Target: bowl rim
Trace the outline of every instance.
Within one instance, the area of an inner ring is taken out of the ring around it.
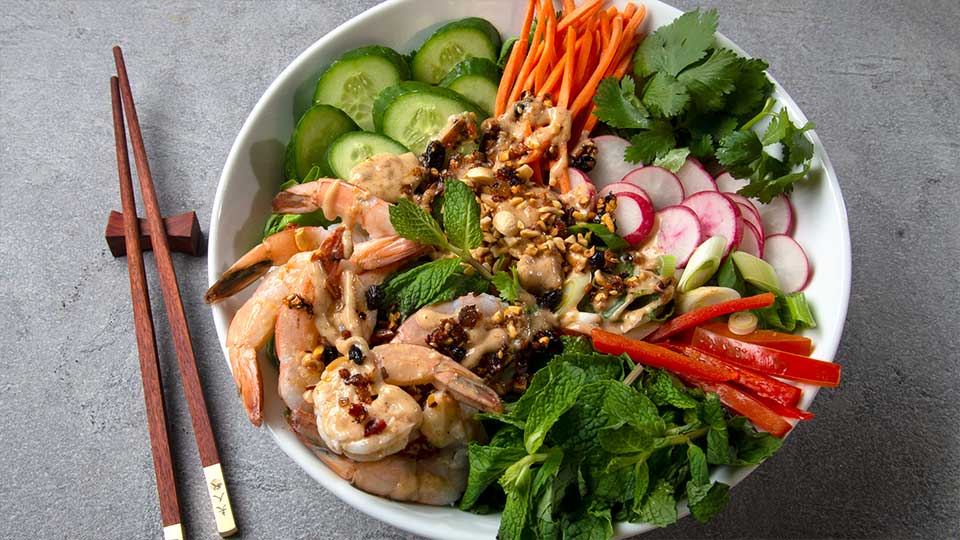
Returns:
[[[311,58],[333,41],[402,4],[418,2],[422,0],[387,0],[356,15],[319,38],[299,54],[274,78],[247,116],[233,143],[218,181],[211,214],[208,239],[208,285],[212,285],[218,277],[222,264],[219,247],[221,241],[220,218],[229,177],[242,159],[243,141],[249,139],[256,120],[273,97],[301,67],[311,62]],[[465,534],[461,530],[428,520],[412,520],[408,512],[399,511],[400,507],[421,506],[391,501],[368,494],[343,481],[330,483],[330,477],[315,469],[313,453],[300,442],[298,448],[288,443],[289,433],[284,434],[268,424],[270,434],[277,446],[324,488],[349,505],[369,516],[411,533],[434,538],[447,538],[451,534]],[[848,216],[837,176],[826,150],[815,130],[809,130],[809,134],[821,166],[824,180],[817,188],[830,190],[830,200],[840,222],[841,234],[836,240],[839,244],[841,255],[839,276],[841,296],[838,300],[839,327],[832,338],[816,344],[822,360],[833,362],[842,337],[849,305],[851,286],[852,258]],[[773,76],[767,73],[774,86],[773,94],[796,122],[805,123],[807,118],[794,100]],[[221,306],[212,306],[213,318],[224,358],[229,368],[225,341],[229,321]],[[759,465],[743,467],[713,467],[711,478],[721,469],[732,471],[727,479],[731,488],[749,476]],[[649,524],[615,523],[615,537],[621,538],[646,532],[654,528]],[[683,11],[661,0],[644,0],[648,4],[657,4],[672,17],[679,16]],[[750,56],[724,34],[717,32],[718,42],[744,56]],[[814,387],[805,394],[802,405],[806,409],[815,399],[820,389]],[[368,504],[372,497],[392,504],[373,506]],[[680,519],[689,513],[684,502],[679,508]],[[468,514],[476,518],[487,519],[500,515],[480,516]],[[462,512],[454,506],[451,511]]]

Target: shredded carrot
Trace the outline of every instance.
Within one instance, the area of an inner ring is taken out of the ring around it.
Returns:
[[[597,66],[592,75],[585,86],[579,90],[578,95],[571,108],[571,113],[575,115],[586,107],[591,102],[597,87],[604,74],[609,66],[613,61],[617,51],[617,47],[607,47],[602,53]],[[623,23],[622,18],[618,17],[613,20],[611,35],[609,41],[612,43],[618,43],[621,37],[623,29]]]
[[[581,20],[590,16],[590,14],[594,12],[602,6],[603,0],[588,0],[569,13],[565,15],[558,25],[557,31],[561,33],[566,31],[569,26],[580,21]]]
[[[600,13],[598,18],[602,47],[604,49],[608,48],[609,43],[611,19],[608,12],[605,11]]]
[[[576,37],[574,29],[568,27],[565,38],[565,46],[567,51],[572,53],[567,55],[563,71],[563,75],[559,97],[558,101],[558,105],[563,108],[569,108],[571,93],[573,90],[574,68],[574,55],[571,51],[575,50],[575,45]]]
[[[521,67],[516,83],[509,94],[508,100],[509,104],[519,99],[523,89],[523,85],[534,66],[534,60],[533,55],[527,55]],[[536,28],[531,43],[535,46],[539,44],[545,29],[546,23],[546,16],[545,12],[553,7],[545,9],[541,8]],[[552,0],[545,0],[544,5],[545,5]]]
[[[535,84],[537,88],[541,87],[549,74],[551,66],[553,65],[556,55],[556,30],[557,22],[555,14],[549,9],[547,23],[546,36],[545,36],[543,53],[538,61],[537,66],[534,70],[536,74],[535,80]]]
[[[520,86],[521,88],[521,93],[524,90],[533,90],[537,72],[542,62],[542,55],[544,52],[544,42],[541,42],[536,45],[535,52],[528,57],[532,59],[532,63],[535,67],[529,73]]]
[[[563,0],[563,12],[564,16],[569,16],[571,12],[573,12],[576,8],[574,0]]]
[[[633,3],[629,2],[623,12],[624,19],[630,19],[637,10],[637,6]]]
[[[526,57],[527,41],[525,38],[529,33],[533,18],[536,4],[536,0],[528,0],[528,8],[521,29],[520,35],[524,39],[518,39],[512,50],[498,88],[495,111],[496,116],[502,115],[505,111],[509,95],[513,87],[520,65]]]

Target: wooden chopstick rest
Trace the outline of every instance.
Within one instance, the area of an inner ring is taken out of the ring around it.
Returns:
[[[163,219],[171,251],[198,257],[203,254],[203,235],[195,212],[190,211]],[[122,257],[126,255],[126,248],[123,228],[124,217],[122,213],[115,211],[110,211],[104,235],[111,253],[115,257]],[[150,228],[144,218],[139,218],[140,240],[141,251],[152,251],[152,244],[150,238]]]

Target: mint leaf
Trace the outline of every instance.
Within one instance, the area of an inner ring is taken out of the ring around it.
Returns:
[[[610,77],[603,79],[600,83],[594,98],[595,109],[593,114],[599,119],[611,127],[625,129],[635,129],[648,127],[650,123],[649,114],[636,96],[635,81],[629,76],[625,76],[618,85],[616,78]]]
[[[487,487],[503,475],[507,468],[527,455],[523,448],[502,448],[491,446],[482,446],[472,441],[468,448],[469,472],[467,486],[460,504],[460,509],[466,511],[472,509],[480,496]]]
[[[640,506],[635,508],[638,520],[660,527],[665,527],[676,522],[678,517],[673,487],[666,480],[659,480],[646,498]],[[635,500],[635,505],[640,501]]]
[[[669,117],[676,116],[682,112],[689,102],[690,98],[685,85],[669,74],[661,72],[655,74],[647,83],[643,91],[642,104],[654,114],[663,117]]]
[[[533,474],[531,470],[532,456],[527,456],[509,467],[499,482],[507,496],[506,502],[501,517],[498,539],[503,540],[518,540],[525,538],[524,532],[528,530],[532,507],[531,494],[531,486]]]
[[[600,445],[604,450],[613,454],[634,454],[644,452],[648,452],[654,449],[654,438],[652,433],[646,429],[642,429],[631,426],[624,426],[623,428],[612,430],[607,428],[598,432],[598,441]]]
[[[714,9],[701,13],[699,9],[683,14],[668,25],[660,27],[650,36],[643,40],[635,55],[635,69],[638,75],[645,77],[656,71],[661,71],[673,76],[678,75],[683,69],[700,60],[706,55],[706,50],[714,45],[714,34],[717,28],[718,16]]]
[[[757,432],[745,417],[737,416],[728,423],[728,431],[730,435],[730,443],[735,450],[736,458],[731,462],[736,465],[746,465],[759,464],[782,446],[782,440],[767,433]]]
[[[693,444],[688,444],[687,453],[688,464],[690,472],[691,478],[690,482],[696,485],[703,485],[709,483],[709,474],[706,456],[702,450],[697,446]]]
[[[625,249],[629,247],[629,243],[614,232],[610,232],[605,225],[594,223],[578,223],[569,227],[568,230],[575,233],[593,233],[595,239],[599,240],[608,248],[615,251]]]
[[[708,463],[715,464],[726,464],[730,462],[730,454],[726,418],[718,395],[707,393],[700,407],[700,417],[704,424],[708,425],[706,458]]]
[[[525,423],[524,438],[525,447],[528,453],[533,454],[537,452],[545,439],[549,431],[561,416],[576,402],[582,388],[577,379],[575,374],[571,374],[571,367],[565,364],[554,372],[549,385],[536,395]]]
[[[387,305],[397,304],[400,312],[404,314],[409,314],[426,305],[434,303],[445,296],[449,290],[448,279],[461,271],[461,262],[454,258],[446,258],[427,263],[395,275],[383,286]]]
[[[645,389],[653,402],[659,406],[668,405],[682,409],[696,409],[698,405],[697,399],[695,399],[684,390],[675,385],[673,377],[664,370],[656,370],[656,374],[648,382]]]
[[[400,236],[424,244],[444,248],[449,248],[449,244],[440,226],[434,218],[407,198],[401,198],[396,204],[389,207],[389,214],[391,224]]]
[[[522,290],[519,284],[519,279],[515,268],[511,268],[509,273],[505,271],[499,271],[493,276],[492,283],[498,291],[500,296],[504,301],[512,303],[518,300],[520,291]]]
[[[665,154],[677,146],[676,139],[672,127],[667,120],[657,120],[652,123],[650,129],[641,131],[629,138],[631,145],[625,150],[624,159],[629,162],[636,163],[652,163],[660,156]]]
[[[648,397],[629,386],[622,384],[618,386],[611,386],[604,397],[603,410],[606,415],[619,424],[628,424],[636,428],[644,429],[655,435],[661,434],[665,427],[655,405]]]
[[[466,251],[478,247],[482,241],[482,234],[480,228],[480,208],[473,191],[462,181],[455,179],[447,179],[445,183],[443,211],[443,225],[450,243]]]
[[[609,509],[602,512],[590,513],[580,519],[571,522],[563,529],[563,540],[607,540],[613,536],[613,529],[611,516]]]
[[[723,483],[716,482],[711,485],[693,486],[688,482],[687,487],[688,505],[692,515],[699,523],[706,523],[721,512],[726,505],[728,501],[729,486]]]

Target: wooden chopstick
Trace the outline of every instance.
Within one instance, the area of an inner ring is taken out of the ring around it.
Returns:
[[[140,243],[139,222],[135,219],[124,219],[124,233],[136,335],[150,441],[159,498],[161,518],[165,540],[182,540],[183,533],[166,423],[166,418],[149,295]],[[117,77],[111,77],[111,94],[118,172],[123,213],[127,216],[135,216],[136,212],[119,87]]]
[[[147,220],[151,234],[152,245],[167,314],[171,329],[181,377],[208,490],[213,507],[218,531],[221,536],[229,536],[237,531],[222,469],[197,370],[195,357],[170,251],[169,244],[153,182],[122,52],[118,45],[113,50],[124,111],[126,117]]]

